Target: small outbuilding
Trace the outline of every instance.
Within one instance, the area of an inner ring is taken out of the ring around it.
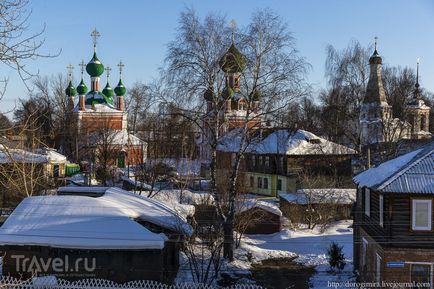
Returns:
[[[186,219],[161,202],[116,188],[92,187],[64,187],[58,189],[58,195],[29,197],[22,201],[0,229],[0,250],[3,256],[3,274],[23,278],[38,276],[51,275],[70,280],[88,278],[98,278],[121,282],[136,280],[154,280],[167,283],[173,282],[179,266],[179,251],[185,237],[192,236],[192,227],[186,223]]]
[[[282,218],[282,212],[276,205],[269,202],[253,199],[243,199],[237,202],[236,225],[236,229],[246,234],[272,234],[280,231],[282,227],[281,216]]]

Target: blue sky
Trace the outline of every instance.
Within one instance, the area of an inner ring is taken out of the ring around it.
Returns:
[[[96,27],[101,33],[98,46],[98,55],[102,62],[113,67],[111,81],[112,87],[117,81],[116,65],[120,59],[125,63],[124,82],[127,87],[136,81],[149,81],[156,77],[165,57],[167,43],[174,39],[180,11],[187,7],[193,7],[201,17],[210,12],[222,13],[229,19],[235,19],[240,27],[246,25],[255,10],[268,7],[279,13],[287,23],[297,41],[297,47],[301,54],[313,67],[308,80],[318,89],[325,87],[324,66],[326,56],[325,49],[329,43],[339,49],[345,48],[352,39],[357,39],[364,45],[372,44],[374,36],[379,36],[379,51],[386,64],[414,67],[417,57],[421,59],[420,73],[422,86],[434,92],[434,0],[370,0],[356,1],[334,0],[250,0],[186,1],[90,0],[61,1],[57,0],[34,0],[29,4],[33,12],[30,21],[31,29],[36,31],[46,24],[45,43],[42,52],[55,53],[62,49],[59,57],[47,59],[38,59],[27,64],[28,68],[43,75],[53,75],[59,73],[66,73],[66,66],[71,62],[75,67],[75,79],[79,78],[78,64],[83,58],[86,62],[91,58],[92,52],[91,31]],[[10,84],[5,96],[0,102],[0,111],[4,112],[13,108],[16,99],[27,95],[24,85],[13,72],[0,65],[0,77],[10,77]]]

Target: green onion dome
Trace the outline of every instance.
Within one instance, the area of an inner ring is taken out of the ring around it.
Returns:
[[[96,52],[94,52],[94,54],[92,58],[86,66],[86,70],[88,74],[92,77],[97,77],[101,76],[104,72],[104,67],[97,57]]]
[[[78,93],[77,92],[75,88],[72,84],[72,81],[70,81],[68,86],[65,91],[66,95],[72,97],[70,96],[74,96]]]
[[[102,94],[106,96],[108,98],[112,98],[115,94],[113,90],[110,86],[108,82],[107,83],[105,87],[102,91]]]
[[[222,70],[227,73],[238,73],[244,70],[245,66],[246,68],[247,61],[244,55],[237,49],[233,43],[232,44],[228,50],[222,57],[219,62],[219,64]]]
[[[82,78],[81,81],[79,85],[77,87],[77,91],[79,95],[85,95],[87,93],[88,89],[83,80]]]
[[[126,89],[122,82],[122,79],[120,79],[118,85],[115,87],[114,92],[115,92],[117,96],[124,96],[126,93]]]

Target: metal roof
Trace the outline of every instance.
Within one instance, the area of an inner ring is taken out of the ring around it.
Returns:
[[[390,174],[390,166],[387,166],[387,163],[392,163],[400,158],[405,159],[406,155],[397,158],[384,163],[384,164],[366,171],[355,177],[354,180],[360,186],[364,186],[363,178],[367,176],[372,177],[372,172],[376,175],[381,175],[384,173],[384,178],[379,182],[371,186],[365,184],[366,186],[381,192],[398,193],[425,193],[434,194],[434,140],[420,149],[418,153],[413,156],[416,151],[406,154],[410,157],[408,162],[406,161],[402,162],[402,166],[398,168]],[[386,171],[385,172],[378,171],[382,169]]]

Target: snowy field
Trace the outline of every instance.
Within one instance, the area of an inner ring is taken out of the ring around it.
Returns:
[[[278,233],[267,235],[247,235],[243,237],[240,247],[235,251],[235,261],[230,264],[223,264],[222,271],[234,277],[245,275],[245,278],[241,278],[238,283],[252,283],[250,272],[252,265],[257,264],[266,259],[285,258],[295,258],[294,261],[303,265],[314,267],[316,272],[309,281],[312,283],[312,288],[319,289],[331,288],[327,285],[328,281],[346,281],[352,279],[353,232],[351,219],[334,223],[327,229],[321,233],[319,229],[301,229],[295,230],[285,229]],[[342,272],[336,275],[329,271],[328,263],[326,253],[329,246],[333,241],[338,243],[343,249],[346,259],[347,264]],[[189,282],[189,275],[188,264],[182,264],[178,275],[177,282]]]

